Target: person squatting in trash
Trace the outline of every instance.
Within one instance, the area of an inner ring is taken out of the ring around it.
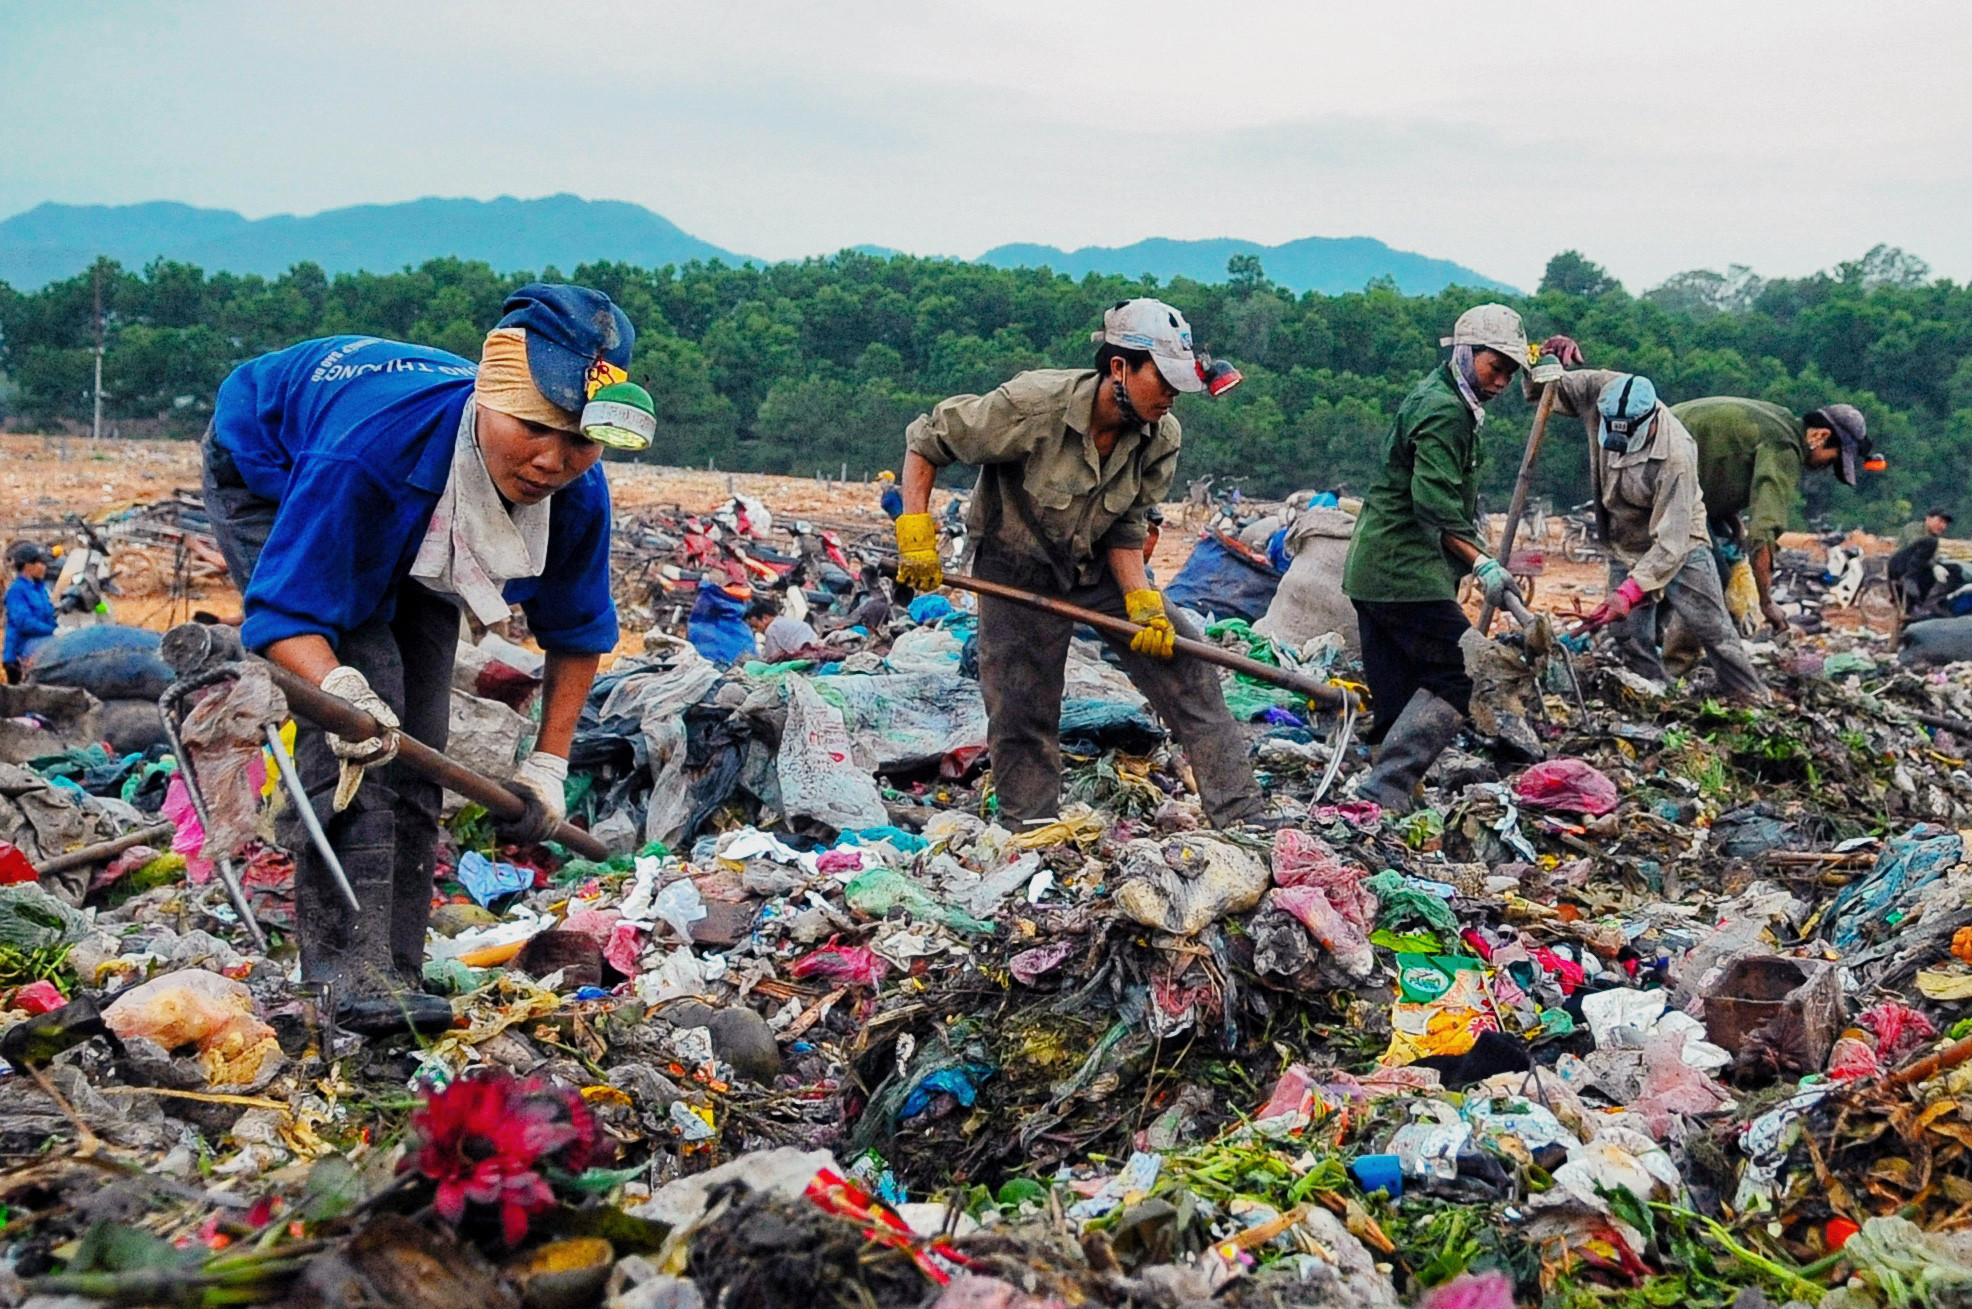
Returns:
[[[1238,381],[1237,371],[1196,351],[1187,322],[1175,309],[1152,298],[1119,302],[1105,313],[1092,369],[1024,371],[988,394],[951,396],[909,425],[901,480],[905,512],[896,520],[901,584],[925,592],[942,585],[937,528],[928,504],[938,470],[962,462],[980,469],[967,520],[972,573],[984,579],[1042,593],[1141,625],[1132,640],[1106,637],[1125,671],[1183,746],[1210,821],[1222,827],[1258,820],[1265,805],[1213,668],[1195,660],[1174,658],[1174,637],[1198,635],[1182,615],[1169,612],[1146,576],[1144,547],[1149,512],[1169,493],[1180,449],[1182,428],[1170,411],[1180,392],[1220,394]],[[1060,800],[1059,721],[1073,621],[982,595],[977,646],[995,789],[1004,821],[1015,828],[1054,820]]]
[[[610,493],[599,459],[605,444],[641,450],[656,430],[648,395],[626,379],[635,329],[606,295],[581,287],[535,283],[515,291],[483,345],[479,365],[439,349],[358,335],[312,340],[245,362],[223,382],[203,447],[205,502],[230,571],[244,594],[243,644],[395,729],[376,739],[350,742],[302,722],[295,750],[304,785],[363,909],[352,914],[337,893],[327,865],[290,814],[282,841],[297,854],[297,925],[304,982],[330,985],[341,1024],[367,1033],[450,1024],[449,1004],[420,990],[441,796],[439,784],[394,761],[398,730],[441,751],[447,742],[453,667],[463,608],[485,625],[503,620],[518,603],[546,654],[539,741],[511,784],[528,811],[502,835],[518,843],[543,839],[565,814],[566,755],[601,654],[613,648],[619,632],[609,585]]]
[[[1723,696],[1734,703],[1753,704],[1767,700],[1767,690],[1727,610],[1722,580],[1714,560],[1695,442],[1671,410],[1660,402],[1650,378],[1603,369],[1579,368],[1552,380],[1554,411],[1581,419],[1589,438],[1590,469],[1600,535],[1610,552],[1607,597],[1587,620],[1592,628],[1614,625],[1620,657],[1631,670],[1660,683],[1670,680],[1659,651],[1659,604],[1666,604],[1713,664]],[[1542,346],[1564,365],[1583,363],[1582,351],[1571,338],[1556,335]],[[1528,400],[1538,399],[1540,388],[1527,376],[1522,385]]]
[[[1400,406],[1352,536],[1341,585],[1358,613],[1364,674],[1376,717],[1368,739],[1381,747],[1372,769],[1355,783],[1355,795],[1398,813],[1409,810],[1418,781],[1463,727],[1473,690],[1460,642],[1472,626],[1457,600],[1460,579],[1469,572],[1490,605],[1517,591],[1505,566],[1487,554],[1475,520],[1481,452],[1478,438],[1485,402],[1497,396],[1530,360],[1520,315],[1506,306],[1487,303],[1464,312],[1441,344],[1451,346],[1451,358],[1413,386]]]

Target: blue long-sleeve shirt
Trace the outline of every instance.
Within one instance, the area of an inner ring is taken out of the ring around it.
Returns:
[[[225,379],[215,404],[214,437],[231,455],[250,491],[280,506],[246,592],[243,642],[256,651],[295,635],[317,634],[332,644],[370,619],[394,615],[397,589],[410,572],[448,478],[463,406],[470,402],[476,366],[444,351],[369,337],[345,336],[308,341],[246,362]],[[617,615],[609,591],[610,496],[599,464],[552,497],[547,558],[542,576],[506,583],[506,600],[522,607],[534,636],[546,650],[580,654],[608,652],[618,639]]]
[[[0,649],[0,659],[12,664],[21,659],[29,644],[49,637],[57,630],[56,610],[43,582],[18,573],[8,587],[5,596],[5,631],[4,647]]]

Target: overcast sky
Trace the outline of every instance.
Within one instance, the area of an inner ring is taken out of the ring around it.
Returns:
[[[1152,236],[1253,238],[1370,235],[1530,288],[1555,249],[1578,247],[1638,291],[1681,269],[1744,263],[1767,275],[1805,274],[1888,241],[1927,259],[1939,274],[1972,280],[1972,5],[1962,0],[1671,0],[1553,5],[1292,0],[1276,3],[882,0],[561,2],[0,0],[0,217],[46,201],[117,203],[166,198],[258,216],[421,197],[576,194],[640,202],[721,247],[774,259],[869,243],[968,257],[1007,241],[1113,245]]]

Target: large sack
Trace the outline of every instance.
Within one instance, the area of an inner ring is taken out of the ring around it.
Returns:
[[[1360,640],[1355,608],[1341,588],[1343,565],[1357,518],[1341,508],[1319,507],[1304,511],[1291,529],[1286,543],[1294,558],[1264,616],[1254,624],[1254,630],[1292,648],[1300,648],[1312,639],[1333,632],[1340,634],[1349,653],[1359,653]]]
[[[139,699],[158,700],[174,679],[172,669],[159,656],[160,634],[149,630],[112,624],[98,624],[58,633],[37,653],[29,681],[42,685],[80,687],[100,700]]]
[[[1165,600],[1206,616],[1208,620],[1242,618],[1250,621],[1265,613],[1281,581],[1281,574],[1266,564],[1252,560],[1218,534],[1203,535],[1175,579],[1164,589]]]
[[[1913,623],[1904,629],[1898,661],[1905,666],[1922,667],[1972,660],[1972,617],[1953,617],[1927,620]]]

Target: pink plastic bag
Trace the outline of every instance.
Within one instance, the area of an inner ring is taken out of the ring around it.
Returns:
[[[839,946],[832,937],[829,943],[796,961],[789,972],[797,979],[815,978],[846,985],[873,985],[881,981],[889,969],[889,961],[877,955],[866,946]]]
[[[1835,1041],[1831,1049],[1827,1071],[1830,1078],[1837,1081],[1850,1081],[1874,1075],[1881,1071],[1881,1064],[1874,1049],[1865,1041],[1852,1037],[1842,1037]]]
[[[174,824],[175,830],[172,851],[186,856],[189,881],[200,886],[210,880],[214,872],[214,862],[202,854],[205,841],[205,832],[194,810],[183,777],[174,775],[169,782],[161,810],[162,815]]]
[[[1374,950],[1362,929],[1343,915],[1331,902],[1322,888],[1305,886],[1276,887],[1268,893],[1269,902],[1276,908],[1295,917],[1351,977],[1368,978],[1375,965]]]
[[[1887,1000],[1864,1011],[1858,1016],[1857,1023],[1877,1036],[1877,1055],[1880,1063],[1895,1064],[1927,1041],[1939,1035],[1937,1029],[1925,1015],[1909,1006]]]
[[[1672,1129],[1678,1116],[1693,1116],[1712,1112],[1730,1101],[1730,1094],[1708,1075],[1686,1063],[1683,1058],[1684,1032],[1649,1038],[1644,1048],[1646,1070],[1641,1095],[1627,1107],[1646,1118],[1653,1136],[1661,1140]]]
[[[1272,858],[1275,885],[1283,888],[1309,886],[1320,888],[1331,905],[1345,919],[1366,934],[1374,921],[1379,907],[1375,895],[1362,888],[1367,871],[1344,861],[1317,838],[1297,829],[1281,830],[1276,839]]]
[[[1521,803],[1540,808],[1582,813],[1592,817],[1607,814],[1617,807],[1619,797],[1614,782],[1583,760],[1565,757],[1545,761],[1527,769],[1515,782],[1515,795]]]
[[[1024,985],[1032,986],[1038,978],[1057,967],[1072,954],[1078,943],[1072,939],[1065,939],[1024,951],[1012,957],[1008,962],[1009,972]]]

